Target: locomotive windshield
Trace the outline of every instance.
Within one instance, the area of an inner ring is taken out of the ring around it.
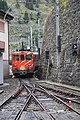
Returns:
[[[14,55],[13,58],[14,61],[19,61],[19,55]]]
[[[30,49],[31,52],[37,52],[38,50],[37,46],[31,46]]]
[[[26,55],[26,60],[32,60],[32,55]]]
[[[22,60],[24,60],[24,55],[21,55],[20,58]]]

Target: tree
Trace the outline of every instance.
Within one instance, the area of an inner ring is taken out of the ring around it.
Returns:
[[[18,22],[19,24],[23,24],[23,19],[21,15],[21,13],[18,18]]]
[[[16,8],[20,8],[20,6],[18,2],[18,0],[16,0]]]
[[[45,1],[49,3],[50,2],[55,3],[57,1],[55,0],[47,0]]]
[[[39,18],[40,20],[41,15],[39,11],[38,11],[36,15],[37,19],[37,23]]]
[[[31,20],[35,19],[33,17],[33,13],[31,11],[30,16],[30,20]]]
[[[25,11],[23,19],[24,19],[24,23],[28,23],[29,22],[29,18],[28,13],[29,12]]]
[[[8,6],[6,1],[4,0],[0,0],[0,9],[5,10],[3,11],[7,11],[8,10]]]
[[[27,9],[33,10],[34,9],[33,6],[33,1],[31,0],[26,0],[26,4],[25,7],[29,8]]]

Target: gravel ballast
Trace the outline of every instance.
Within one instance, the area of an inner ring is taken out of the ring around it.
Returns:
[[[13,93],[14,93],[15,90],[19,87],[19,83],[18,78],[8,78],[10,79],[5,79],[3,85],[0,85],[0,92],[1,90],[0,95],[0,105],[6,98],[7,100],[7,97],[11,95]]]

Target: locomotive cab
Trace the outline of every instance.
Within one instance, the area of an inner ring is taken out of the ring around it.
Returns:
[[[34,63],[33,65],[34,61],[34,56],[32,52],[28,52],[22,51],[20,52],[16,52],[12,54],[12,71],[14,75],[14,76],[21,75],[27,75],[29,73],[33,73],[34,69]]]

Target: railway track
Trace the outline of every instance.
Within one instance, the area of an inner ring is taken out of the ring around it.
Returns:
[[[23,80],[19,79],[21,85],[17,91],[13,94],[5,101],[4,101],[0,107],[0,116],[1,114],[0,120],[4,119],[7,120],[27,120],[25,119],[32,120],[61,120],[59,119],[64,120],[66,117],[66,120],[78,120],[80,119],[80,115],[79,111],[76,110],[70,106],[65,102],[63,100],[60,96],[56,95],[56,92],[54,95],[54,92],[52,90],[46,89],[43,87],[38,83],[35,80],[31,79]]]
[[[76,95],[74,96],[79,96],[80,98],[80,89],[77,89],[74,85],[73,89],[71,86],[67,86],[65,85],[52,83],[48,81],[40,81],[37,79],[36,78],[37,83],[38,81],[40,85],[41,84],[43,86],[45,86],[45,88],[52,89],[57,92],[58,92],[58,91],[62,93],[63,92],[67,94]]]
[[[53,94],[57,97],[63,100],[67,103],[74,108],[76,108],[80,113],[80,90],[76,89],[75,90],[69,87],[68,89],[67,87],[58,85],[58,87],[55,85],[53,85],[53,87],[48,84],[47,84],[44,82],[39,82],[38,80],[38,82],[40,85],[41,86],[46,89],[48,89],[49,92],[49,90],[52,91]],[[44,84],[41,84],[42,83]],[[55,86],[56,86],[56,87],[55,88]],[[64,89],[65,89],[65,90],[64,91]],[[70,90],[71,90],[71,91],[70,92]]]
[[[53,94],[56,94],[54,95],[68,102],[70,103],[68,104],[72,104],[75,103],[79,105],[79,109],[80,107],[80,92],[79,94],[80,91],[72,89],[73,88],[67,88],[67,89],[61,86],[56,87],[56,89],[53,85],[53,87],[48,85],[44,83],[41,84],[40,82],[39,84],[46,89],[50,90],[50,92],[51,90]],[[65,89],[65,90],[64,91],[64,89]]]

